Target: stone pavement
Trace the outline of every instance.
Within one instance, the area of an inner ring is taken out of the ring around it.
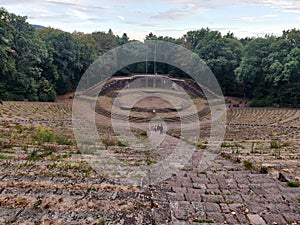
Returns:
[[[64,161],[54,163],[48,160],[40,160],[32,161],[27,164],[22,161],[23,155],[16,151],[13,159],[0,161],[0,224],[109,224],[113,225],[158,224],[182,225],[187,224],[280,224],[300,224],[300,188],[288,187],[286,183],[278,181],[267,174],[260,174],[254,171],[245,170],[239,163],[235,163],[218,155],[206,170],[200,170],[198,166],[205,150],[197,148],[188,163],[180,171],[175,171],[170,178],[147,188],[120,185],[111,180],[102,177],[85,167],[71,166]],[[157,147],[150,155],[157,163],[172,153],[172,148],[181,140],[167,135],[161,140],[163,136],[157,133],[156,139],[152,144]],[[68,154],[73,157],[80,157],[75,150],[71,151],[67,149],[58,151],[60,155]],[[118,153],[126,159],[126,157],[133,158],[128,152]]]
[[[230,161],[219,156],[217,156],[209,168],[205,171],[198,171],[194,165],[197,164],[197,156],[201,150],[197,150],[189,164],[179,172],[173,175],[173,177],[157,186],[154,192],[154,200],[158,207],[154,209],[156,220],[161,224],[177,224],[175,225],[192,224],[277,224],[281,225],[288,224],[300,224],[300,188],[292,188],[281,182],[272,178],[268,175],[246,170],[239,164]]]

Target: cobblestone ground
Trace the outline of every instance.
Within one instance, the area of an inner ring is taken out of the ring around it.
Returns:
[[[206,170],[200,172],[197,166],[202,158],[203,149],[197,149],[188,164],[180,170],[173,173],[172,177],[147,189],[119,185],[96,174],[91,173],[88,177],[71,169],[52,169],[52,175],[43,172],[43,167],[34,166],[16,167],[13,163],[2,165],[0,169],[0,223],[5,224],[151,224],[264,224],[300,224],[300,188],[288,187],[286,183],[278,181],[267,174],[261,174],[257,172],[246,170],[239,164],[217,156]],[[166,135],[165,141],[152,153],[153,157],[159,159],[163,156],[170,154],[170,146],[175,145],[178,139]],[[63,172],[64,176],[60,176]]]
[[[75,147],[61,146],[47,147],[51,149],[53,158],[47,155],[43,158],[32,160],[27,159],[34,150],[40,154],[45,152],[47,146],[43,146],[39,149],[28,149],[21,146],[4,149],[5,141],[2,136],[0,168],[0,224],[103,224],[145,225],[164,224],[176,225],[191,224],[283,224],[300,224],[300,187],[288,187],[287,183],[279,181],[268,174],[260,174],[256,171],[247,170],[240,164],[217,155],[207,169],[201,171],[198,166],[203,156],[204,149],[197,148],[184,168],[174,172],[170,178],[147,188],[122,185],[98,174],[85,163],[80,161],[80,156]],[[163,142],[154,150],[150,152],[151,159],[157,162],[161,161],[172,152],[172,148],[178,144],[179,139],[166,135]],[[139,155],[133,151],[127,151],[126,147],[113,146],[112,152],[119,155],[120,160],[143,163],[148,162],[146,155]],[[157,134],[149,137],[160,139],[162,135]],[[9,127],[1,126],[2,132],[6,131]]]
[[[300,188],[292,188],[283,183],[272,178],[265,174],[259,174],[254,172],[246,171],[240,166],[218,156],[208,170],[204,171],[197,171],[191,166],[177,173],[170,179],[160,186],[161,191],[156,191],[154,195],[159,207],[155,209],[157,217],[162,222],[166,219],[168,224],[195,224],[202,223],[225,224],[300,224],[300,206],[299,202],[300,192]],[[165,205],[169,208],[170,218],[164,218],[161,212],[166,210]]]
[[[197,149],[189,163],[182,169],[174,174],[171,178],[155,186],[153,195],[157,208],[154,208],[154,212],[155,220],[160,224],[267,224],[300,224],[300,188],[292,188],[266,174],[259,174],[258,172],[246,170],[239,163],[235,163],[219,156],[217,156],[206,170],[200,172],[197,166],[202,159],[202,149]],[[167,145],[173,142],[168,140]]]

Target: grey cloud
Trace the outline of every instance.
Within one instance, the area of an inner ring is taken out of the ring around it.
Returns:
[[[74,7],[79,6],[77,4],[73,3],[60,2],[56,1],[46,1],[43,3],[48,3],[57,5],[68,6],[76,6]]]
[[[86,20],[94,22],[102,22],[107,21],[107,19],[101,18],[89,18]]]
[[[284,12],[287,12],[300,13],[300,7],[285,7],[281,10]]]
[[[189,4],[183,4],[176,8],[172,8],[166,11],[159,12],[159,13],[155,15],[150,17],[150,19],[167,19],[174,20],[187,16],[189,16],[201,13],[204,11],[204,8],[191,3],[187,3]]]
[[[149,23],[145,22],[147,23],[143,23],[136,21],[131,21],[125,20],[121,22],[125,24],[140,26],[145,27],[154,27],[157,26],[153,23]]]
[[[228,31],[234,30],[238,30],[241,28],[231,27],[219,27],[213,28],[213,27],[210,29],[214,30],[225,31],[223,30]]]
[[[158,19],[158,20],[162,19],[166,19],[175,20],[184,16],[188,14],[187,13],[181,12],[174,9],[171,10],[170,10],[163,12],[159,12],[159,13],[155,15],[150,17],[150,19]]]
[[[164,32],[167,31],[165,32],[172,31],[170,32],[174,31],[178,31],[182,32],[186,30],[184,29],[157,29],[154,31],[162,32]]]
[[[1,5],[20,5],[20,0],[1,0]],[[41,1],[35,0],[28,0],[24,3],[23,4],[39,3]]]

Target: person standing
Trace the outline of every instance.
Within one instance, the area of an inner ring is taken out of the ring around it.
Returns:
[[[164,133],[163,132],[163,126],[164,125],[160,124],[160,134]]]

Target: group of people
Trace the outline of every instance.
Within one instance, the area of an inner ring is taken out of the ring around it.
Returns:
[[[236,104],[232,104],[231,100],[229,100],[228,103],[229,103],[228,106],[229,110],[230,108],[243,107],[247,107],[248,105],[248,101],[246,100],[241,100],[237,103]]]
[[[161,124],[156,125],[154,127],[154,131],[156,131],[154,132],[159,131],[161,135],[163,132],[163,125]]]

